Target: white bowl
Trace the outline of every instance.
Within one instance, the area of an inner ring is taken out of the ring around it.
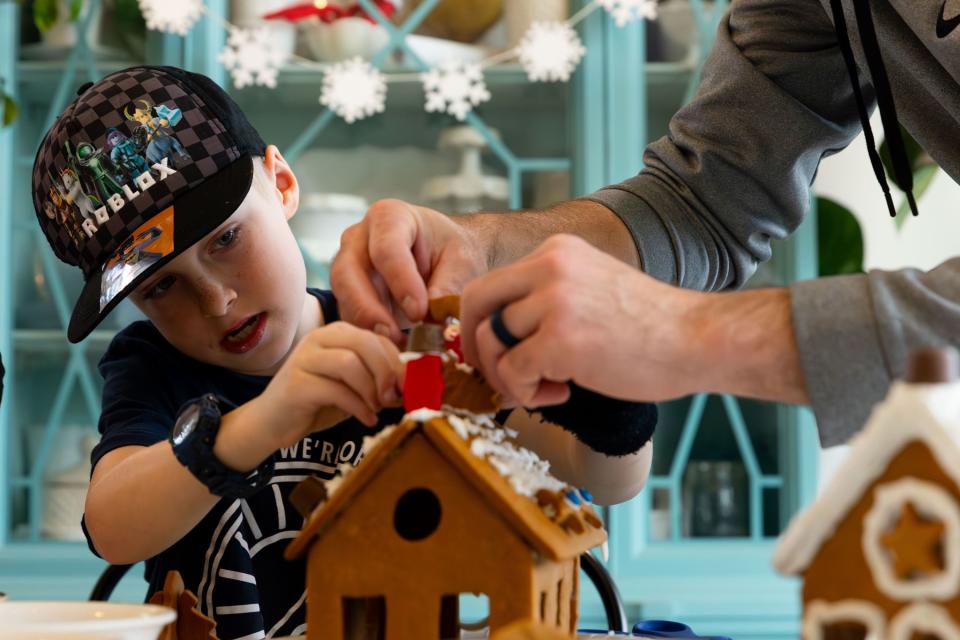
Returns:
[[[0,603],[0,640],[56,640],[68,638],[72,640],[156,640],[164,626],[175,620],[176,612],[169,608],[157,606],[92,602],[4,602]]]
[[[370,59],[386,45],[389,40],[389,34],[380,24],[372,24],[363,18],[354,16],[340,18],[329,24],[323,22],[318,19],[309,22],[303,29],[303,35],[315,59],[322,62],[337,62],[359,56],[364,59]]]

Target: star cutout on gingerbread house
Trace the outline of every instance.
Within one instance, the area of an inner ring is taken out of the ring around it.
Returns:
[[[890,551],[894,564],[894,570],[899,579],[907,579],[917,575],[929,575],[943,571],[942,544],[941,540],[944,530],[944,523],[937,521],[931,521],[921,517],[912,503],[908,502],[903,505],[900,518],[892,529],[881,536],[881,543]]]

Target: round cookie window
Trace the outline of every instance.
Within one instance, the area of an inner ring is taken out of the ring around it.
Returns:
[[[407,541],[418,541],[429,537],[438,527],[441,519],[442,511],[440,502],[436,495],[429,489],[420,487],[408,490],[398,499],[394,512],[394,527],[398,534]]]

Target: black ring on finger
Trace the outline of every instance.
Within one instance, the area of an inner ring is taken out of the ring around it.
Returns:
[[[503,318],[503,307],[499,307],[490,317],[491,328],[494,334],[505,347],[509,349],[514,347],[520,343],[521,339],[517,338],[505,325]]]

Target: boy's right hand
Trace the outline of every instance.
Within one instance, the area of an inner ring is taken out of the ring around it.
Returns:
[[[351,415],[368,426],[375,426],[380,409],[398,402],[404,368],[397,348],[388,338],[343,322],[335,322],[311,331],[303,338],[256,401],[272,430],[276,448],[291,446],[310,433],[331,427]]]

